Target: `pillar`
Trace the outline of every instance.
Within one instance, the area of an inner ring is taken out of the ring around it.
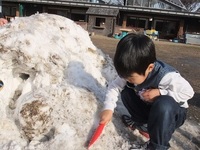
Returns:
[[[124,15],[123,19],[122,28],[126,28],[127,22],[127,15]]]
[[[184,20],[181,20],[179,24],[179,31],[178,29],[177,37],[179,37],[183,35],[184,33]]]

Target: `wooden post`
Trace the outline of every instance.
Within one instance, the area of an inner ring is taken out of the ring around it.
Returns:
[[[19,11],[19,7],[16,7],[16,17],[19,17],[20,15]]]
[[[177,34],[177,37],[179,37],[183,35],[184,33],[183,29],[184,27],[184,20],[181,20],[179,24],[179,30]]]
[[[126,28],[127,22],[127,15],[124,15],[123,19],[122,28]]]

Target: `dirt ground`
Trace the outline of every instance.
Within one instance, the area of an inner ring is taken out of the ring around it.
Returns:
[[[182,76],[188,80],[194,89],[195,93],[194,97],[190,100],[189,101],[189,106],[187,119],[188,119],[195,122],[199,125],[200,125],[200,76],[200,45],[195,45],[176,43],[165,41],[155,41],[157,55],[157,59],[163,60],[164,61],[175,67],[180,72]],[[114,39],[114,38],[96,35],[90,37],[95,46],[97,47],[107,54],[112,58],[113,58],[115,51],[116,46],[119,41],[118,39]]]

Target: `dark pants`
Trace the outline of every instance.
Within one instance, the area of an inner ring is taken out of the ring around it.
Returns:
[[[186,114],[187,110],[186,108],[182,108],[172,97],[165,95],[164,95],[157,97],[153,103],[149,104],[141,100],[140,98],[132,89],[125,87],[125,88],[121,93],[121,97],[124,104],[131,116],[134,121],[140,123],[147,123],[148,125],[148,130],[150,137],[150,142],[149,146],[151,150],[166,150],[170,147],[169,142],[175,129],[181,126],[184,122],[186,118]]]

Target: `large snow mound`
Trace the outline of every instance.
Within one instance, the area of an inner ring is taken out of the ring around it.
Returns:
[[[0,148],[10,147],[12,149],[21,149],[25,148],[42,149],[84,149],[84,145],[89,139],[94,129],[98,123],[98,118],[97,114],[100,112],[105,93],[105,90],[108,83],[115,75],[111,59],[94,46],[90,39],[88,32],[83,29],[72,21],[66,18],[60,16],[47,14],[37,14],[29,17],[18,18],[0,29],[0,68],[1,72],[0,77],[4,84],[3,88],[0,92],[0,111],[1,115],[0,122]],[[104,146],[110,149],[116,149],[116,147],[109,146],[109,142]],[[111,134],[117,134],[116,130],[112,129]],[[120,137],[116,142],[122,140]]]

